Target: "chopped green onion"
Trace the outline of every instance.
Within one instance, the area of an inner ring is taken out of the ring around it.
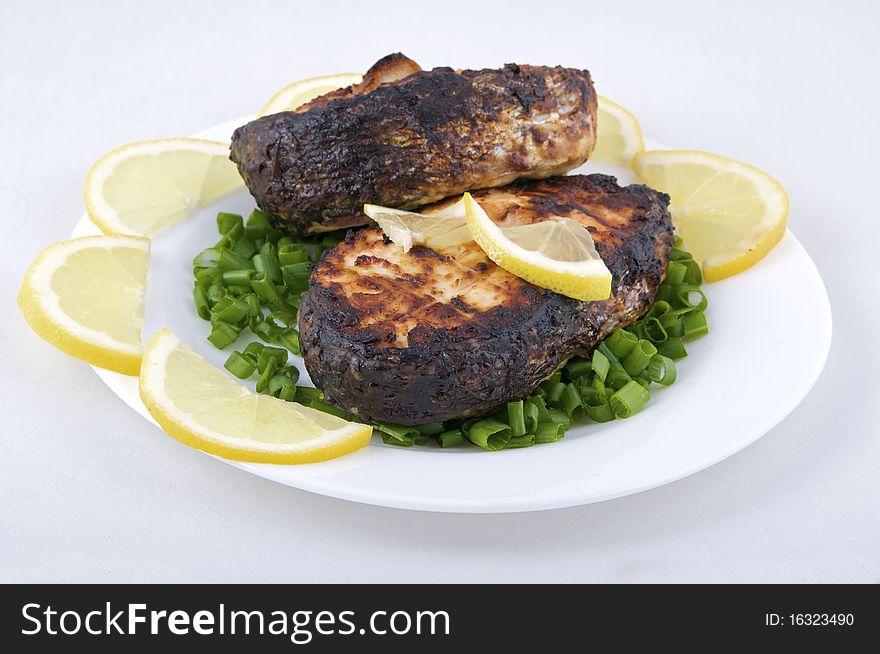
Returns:
[[[218,321],[212,325],[212,329],[210,334],[206,339],[219,349],[223,349],[234,342],[238,337],[240,332],[240,328],[226,322]]]
[[[301,351],[300,348],[299,335],[296,329],[290,328],[281,332],[277,337],[277,342],[296,355],[300,355]]]
[[[638,337],[625,329],[618,329],[605,339],[604,343],[611,351],[617,359],[621,360],[626,357],[639,341]]]
[[[233,299],[224,309],[218,311],[217,308],[221,304],[215,305],[213,312],[216,319],[223,322],[233,324],[237,324],[241,322],[248,316],[249,308],[247,302],[240,297]]]
[[[291,382],[295,384],[299,379],[300,373],[296,366],[287,365],[289,366],[284,366],[279,369],[275,374],[281,375]]]
[[[451,430],[445,431],[438,435],[439,446],[443,448],[454,447],[463,444],[465,440],[463,435],[461,429],[455,429]]]
[[[533,395],[529,397],[529,402],[534,405],[537,411],[538,421],[540,423],[550,422],[552,419],[546,405],[545,400],[541,395]]]
[[[209,289],[211,285],[221,286],[223,282],[222,275],[222,270],[218,267],[214,266],[212,267],[196,269],[195,276],[197,283],[205,289]]]
[[[524,434],[519,436],[512,436],[506,444],[505,449],[510,449],[530,447],[536,444],[536,436],[533,434]]]
[[[644,330],[646,338],[654,344],[661,343],[667,339],[668,335],[659,319],[652,317],[644,321]]]
[[[219,212],[216,217],[218,230],[221,235],[225,234],[237,224],[243,225],[243,218],[241,215],[227,212]]]
[[[667,303],[672,299],[673,291],[673,287],[667,284],[661,283],[656,293],[655,298],[655,302],[659,301]]]
[[[240,379],[247,379],[253,375],[257,368],[255,363],[238,352],[232,352],[224,363],[224,367],[232,374]]]
[[[279,262],[282,266],[309,262],[309,257],[306,248],[299,244],[287,244],[278,247],[278,258]]]
[[[296,400],[297,392],[297,385],[289,380],[285,380],[278,394],[278,398],[288,402],[292,402]]]
[[[488,451],[497,451],[503,449],[507,444],[511,437],[511,430],[509,426],[490,417],[489,419],[480,420],[471,425],[467,433],[468,440]]]
[[[605,380],[611,365],[609,360],[600,350],[596,349],[592,352],[591,368],[595,373],[597,378],[603,381]]]
[[[381,422],[374,422],[374,428],[383,434],[383,442],[389,443],[384,438],[386,435],[395,441],[389,444],[394,444],[409,447],[413,445],[420,434],[418,428],[403,425]]]
[[[262,255],[262,263],[265,267],[265,272],[269,277],[273,283],[280,284],[283,280],[282,271],[278,259],[278,252],[276,246],[272,243],[268,241],[261,246],[260,255]]]
[[[212,305],[216,305],[223,297],[224,291],[221,285],[213,285],[208,288],[207,293],[208,300]]]
[[[677,248],[673,248],[670,252],[670,256],[669,257],[670,261],[680,261],[685,260],[692,259],[691,253],[681,250]]]
[[[209,320],[211,315],[209,301],[205,289],[199,284],[194,285],[193,296],[197,313],[202,319]]]
[[[616,417],[609,401],[605,401],[604,403],[597,405],[587,405],[587,413],[591,420],[598,423],[608,422],[614,420]]]
[[[523,404],[523,408],[525,427],[526,433],[534,433],[540,423],[539,416],[539,412],[536,404],[529,399],[526,399]]]
[[[648,402],[650,398],[649,392],[637,381],[634,380],[629,382],[621,388],[611,395],[610,401],[611,407],[616,415],[621,418],[626,418],[632,416],[643,408]]]
[[[701,270],[698,264],[692,259],[691,259],[680,262],[686,266],[687,271],[684,277],[684,283],[698,285],[702,283],[703,279]]]
[[[220,250],[213,248],[208,248],[199,253],[193,260],[193,268],[212,268],[217,266],[220,259],[221,254]]]
[[[524,404],[522,399],[517,401],[507,403],[507,423],[510,427],[512,437],[516,437],[521,436],[527,433],[525,421]]]
[[[688,340],[692,340],[708,333],[708,324],[705,315],[702,311],[694,311],[685,315],[682,320],[683,334],[684,338]]]
[[[324,399],[315,397],[316,398],[309,398],[308,403],[309,407],[350,421],[353,416],[345,411],[325,401]],[[300,397],[303,392],[310,389],[300,388],[297,393]],[[303,397],[300,401],[302,402],[307,398]]]
[[[646,370],[648,378],[652,381],[661,385],[668,386],[675,382],[677,375],[676,366],[672,359],[661,354],[656,354],[652,359]]]
[[[236,285],[245,286],[249,285],[252,272],[251,270],[230,270],[222,273],[222,279],[225,285]]]
[[[416,441],[416,436],[407,437],[409,438],[400,439],[393,435],[383,431],[378,431],[384,444],[400,447],[412,447]]]
[[[277,373],[271,377],[265,390],[266,394],[277,397],[285,383],[289,383],[291,381],[284,375]]]
[[[248,306],[248,314],[250,318],[256,318],[262,321],[262,310],[257,296],[253,293],[249,293],[241,297]]]
[[[557,406],[561,400],[561,398],[567,384],[558,381],[545,387],[547,392],[546,401],[549,406]]]
[[[665,341],[657,345],[658,353],[670,358],[674,360],[682,358],[687,356],[687,352],[684,345],[681,337],[677,336],[673,337],[672,336]]]
[[[270,381],[275,374],[277,367],[277,365],[273,359],[266,365],[260,368],[259,361],[257,366],[260,376],[256,384],[256,389],[257,393],[263,393],[268,387]]]
[[[683,283],[688,269],[685,264],[675,261],[671,261],[668,265],[664,282],[672,286],[678,286]]]
[[[624,369],[630,376],[635,377],[642,373],[648,365],[651,359],[657,352],[657,348],[648,340],[639,340],[636,346],[630,352],[622,362]]]
[[[255,361],[262,351],[265,346],[261,343],[255,341],[248,344],[243,350],[243,354],[253,357]]]
[[[285,265],[281,267],[282,274],[285,282],[291,292],[298,293],[305,291],[308,287],[308,283],[311,263],[307,262],[293,264]]]
[[[572,422],[576,422],[583,418],[586,412],[579,390],[574,384],[567,384],[564,389],[561,398],[561,404],[563,409]]]
[[[577,357],[569,360],[565,367],[565,369],[571,381],[591,372],[592,368],[592,364],[590,360]]]
[[[645,318],[657,318],[667,312],[672,308],[668,301],[656,300],[645,314]]]
[[[299,387],[297,393],[297,400],[306,405],[315,400],[323,400],[323,392],[319,389],[311,387]]]
[[[706,310],[708,302],[704,293],[698,286],[690,284],[684,284],[678,287],[675,297],[683,307],[700,311]],[[695,294],[699,299],[696,304],[691,300]]]
[[[221,248],[219,258],[216,265],[220,267],[223,271],[242,270],[252,270],[253,266],[252,261],[248,258],[244,258],[226,248]]]
[[[274,369],[285,365],[288,359],[288,351],[282,348],[268,347],[264,347],[258,356],[257,365],[258,370],[262,373],[272,364]]]
[[[550,408],[548,411],[550,415],[550,422],[563,425],[563,426],[566,431],[571,425],[571,420],[563,410],[554,408]]]
[[[428,436],[433,436],[438,435],[444,431],[444,423],[440,422],[436,422],[432,423],[426,423],[415,427],[421,435]]]
[[[555,442],[561,439],[565,433],[565,428],[563,424],[559,423],[548,422],[539,425],[534,434],[535,442],[540,444],[543,443]]]
[[[277,302],[279,297],[278,292],[275,286],[272,282],[267,273],[254,273],[249,280],[250,285],[261,300],[267,303],[273,303]]]
[[[249,239],[245,237],[238,240],[232,248],[232,251],[239,256],[244,258],[251,259],[257,252],[257,246]]]

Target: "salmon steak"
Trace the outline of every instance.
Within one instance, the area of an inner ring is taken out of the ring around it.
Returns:
[[[375,227],[350,231],[344,241],[326,252],[311,274],[309,288],[301,298],[298,319],[302,353],[307,370],[328,401],[361,418],[411,425],[482,415],[534,391],[538,384],[574,355],[585,354],[604,337],[640,318],[652,302],[666,269],[673,238],[668,196],[642,185],[619,186],[613,177],[598,174],[563,176],[477,191],[471,193],[498,226],[523,225],[565,217],[581,223],[591,233],[596,249],[612,274],[612,295],[607,301],[582,302],[528,283],[494,264],[474,242],[443,253],[417,244],[406,252]]]
[[[597,99],[589,71],[567,68],[509,64],[500,69],[460,70],[441,68],[425,71],[400,53],[383,58],[369,70],[360,84],[329,93],[291,111],[265,116],[239,127],[232,136],[231,157],[260,209],[272,215],[276,225],[296,234],[315,233],[369,223],[362,210],[364,203],[411,209],[474,189],[501,186],[519,179],[549,177],[567,172],[585,162],[595,146]]]

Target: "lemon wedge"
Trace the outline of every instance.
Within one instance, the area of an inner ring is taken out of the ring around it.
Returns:
[[[364,213],[376,222],[390,240],[399,245],[407,252],[415,245],[424,245],[442,253],[473,241],[472,237],[466,223],[464,200],[439,209],[418,213],[369,204],[364,205]]]
[[[468,192],[463,196],[467,225],[473,238],[491,260],[509,272],[533,284],[582,301],[604,300],[610,298],[612,275],[597,252],[589,231],[579,223],[570,219],[563,218],[526,225],[501,228],[497,226]]]
[[[65,353],[97,366],[130,375],[137,375],[140,367],[142,348],[140,333],[143,323],[144,300],[150,245],[149,239],[125,236],[92,236],[60,242],[45,248],[27,270],[17,296],[18,305],[27,322],[38,335]]]
[[[598,102],[597,125],[597,142],[594,150],[590,157],[590,161],[623,165],[629,166],[635,154],[644,150],[644,141],[639,122],[633,114],[623,107],[599,95]]]
[[[789,209],[789,200],[784,188],[768,174],[750,165],[706,152],[687,150],[649,151],[636,154],[633,164],[634,172],[649,185],[670,195],[673,220],[685,244],[701,267],[706,281],[717,281],[746,270],[765,256],[779,241],[785,233]]]
[[[228,459],[283,464],[318,462],[347,454],[365,446],[369,441],[373,427],[351,422],[296,403],[253,393],[209,363],[166,328],[156,334],[145,349],[139,382],[140,396],[151,414],[170,436],[188,445]]]
[[[300,80],[289,85],[278,91],[260,111],[258,117],[292,110],[320,96],[335,90],[360,83],[364,77],[360,74],[343,73]]]
[[[236,167],[229,159],[229,145],[224,143],[190,138],[170,138],[132,143],[116,148],[103,156],[92,166],[87,175],[84,190],[85,205],[90,218],[106,234],[123,234],[149,237],[187,218],[193,210],[231,192],[243,184]]]

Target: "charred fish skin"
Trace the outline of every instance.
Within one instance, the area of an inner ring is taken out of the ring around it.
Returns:
[[[447,67],[407,74],[412,67],[388,74],[397,81],[367,85],[367,92],[343,92],[324,102],[320,99],[304,111],[267,115],[238,128],[232,137],[231,156],[259,207],[276,217],[277,224],[294,233],[314,233],[369,223],[361,208],[366,203],[410,209],[473,189],[502,186],[518,179],[543,178],[561,174],[585,162],[595,146],[597,101],[589,71],[567,68],[509,64],[500,69],[454,71]],[[397,66],[403,62],[396,60],[386,64]]]
[[[602,175],[581,175],[518,183],[472,194],[497,224],[524,224],[560,216],[576,219],[587,227],[613,277],[611,299],[599,302],[581,302],[529,284],[493,264],[474,243],[451,256],[418,246],[405,253],[376,229],[353,231],[315,266],[309,288],[300,302],[299,327],[302,352],[308,373],[330,402],[362,418],[412,425],[481,415],[530,394],[540,382],[572,356],[586,352],[615,329],[629,325],[646,311],[666,270],[673,237],[667,196],[642,185],[619,187],[614,178]]]

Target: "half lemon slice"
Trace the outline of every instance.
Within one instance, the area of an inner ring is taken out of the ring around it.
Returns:
[[[130,375],[137,375],[140,367],[142,348],[140,332],[143,324],[144,301],[150,246],[149,239],[125,236],[91,236],[56,243],[45,248],[27,270],[17,296],[17,303],[27,322],[38,335],[65,353],[97,366]]]
[[[168,330],[164,328],[155,335],[145,350],[139,383],[141,397],[151,414],[169,435],[188,445],[225,458],[246,461],[286,464],[317,462],[347,454],[363,447],[369,442],[373,427],[351,422],[296,403],[253,393],[213,366]]]
[[[295,82],[278,91],[260,111],[257,117],[288,111],[292,111],[298,107],[318,97],[335,90],[360,83],[363,77],[361,74],[347,73],[338,74],[306,79]]]
[[[84,198],[87,211],[92,221],[106,234],[124,234],[150,237],[167,228],[186,219],[195,208],[201,207],[231,192],[243,184],[236,167],[229,159],[229,144],[190,138],[169,138],[132,143],[115,149],[102,156],[90,169],[85,180]]]
[[[408,252],[414,245],[422,245],[441,252],[450,250],[474,241],[466,224],[465,208],[463,199],[448,206],[423,213],[418,213],[369,204],[364,205],[364,213],[376,222],[390,240],[403,248],[404,252]]]
[[[784,188],[771,176],[753,166],[710,153],[688,150],[638,152],[634,158],[633,171],[649,185],[670,195],[673,220],[685,244],[701,267],[706,281],[716,281],[741,272],[757,263],[776,245],[785,233],[789,208],[789,200]]]
[[[622,106],[606,98],[599,96],[598,101],[597,126],[597,139],[596,146],[590,157],[590,162],[601,162],[629,166],[635,154],[644,150],[644,141],[641,129],[638,121],[634,115]]]
[[[509,272],[533,284],[582,301],[595,301],[608,299],[611,294],[612,275],[597,252],[589,231],[578,222],[563,218],[526,225],[501,228],[497,226],[469,193],[464,193],[464,200],[467,225],[473,238],[491,260]]]

